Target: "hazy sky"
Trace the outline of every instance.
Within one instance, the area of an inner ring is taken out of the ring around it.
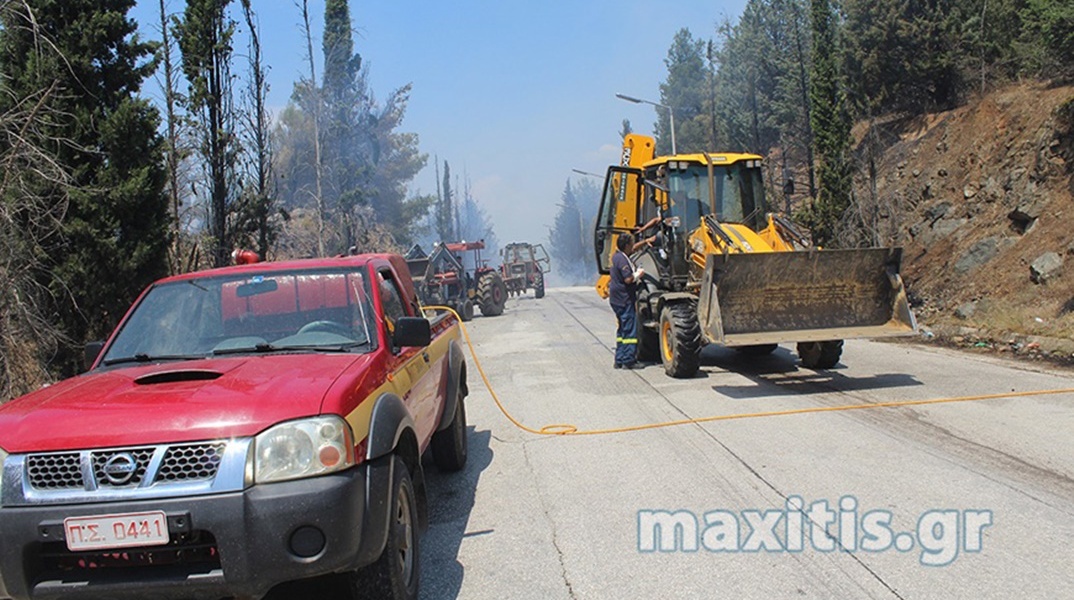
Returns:
[[[473,196],[491,216],[499,241],[546,242],[566,180],[579,177],[571,168],[598,173],[617,161],[621,120],[627,117],[637,133],[651,133],[656,116],[653,106],[631,104],[615,98],[616,92],[659,102],[659,85],[666,77],[665,59],[674,34],[687,27],[697,39],[713,39],[718,21],[739,16],[746,0],[682,0],[667,2],[648,0],[537,0],[533,1],[453,0],[423,2],[392,0],[369,2],[353,0],[350,5],[356,48],[370,70],[371,89],[379,99],[406,83],[414,84],[402,130],[419,134],[421,150],[430,156],[428,165],[412,184],[412,191],[435,193],[434,155],[449,162],[453,174],[468,175]],[[270,107],[276,111],[287,103],[294,81],[305,72],[305,47],[299,27],[300,11],[292,0],[252,0],[260,18],[266,63],[270,66]],[[132,14],[147,38],[159,39],[159,0],[140,0]],[[310,0],[319,76],[324,0]],[[181,12],[185,5],[181,0],[165,0],[168,12]],[[149,81],[145,93],[159,97],[159,84]],[[245,42],[239,42],[235,51],[245,53]],[[241,73],[240,57],[232,70]]]

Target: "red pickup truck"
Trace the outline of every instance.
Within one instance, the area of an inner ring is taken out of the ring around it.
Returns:
[[[422,455],[429,449],[438,468],[457,471],[466,464],[466,369],[455,316],[427,313],[419,306],[405,261],[396,255],[365,255],[236,266],[171,277],[153,284],[140,297],[105,344],[86,349],[92,368],[86,373],[0,405],[0,598],[261,598],[279,583],[315,579],[319,590],[329,581],[338,597],[417,598],[419,536],[428,521]]]

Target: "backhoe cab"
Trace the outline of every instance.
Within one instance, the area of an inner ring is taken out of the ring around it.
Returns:
[[[770,212],[765,199],[760,156],[749,154],[707,153],[654,157],[652,138],[631,134],[624,139],[622,165],[608,168],[595,233],[595,247],[600,274],[596,291],[606,298],[609,268],[617,236],[628,231],[653,242],[640,247],[631,259],[646,271],[638,295],[639,359],[660,359],[671,377],[692,377],[700,366],[700,348],[709,342],[734,347],[746,353],[761,354],[773,351],[780,342],[795,342],[803,367],[824,369],[833,367],[840,359],[844,338],[908,335],[917,330],[899,273],[902,250],[898,248],[824,250],[814,247],[807,232],[782,215]]]

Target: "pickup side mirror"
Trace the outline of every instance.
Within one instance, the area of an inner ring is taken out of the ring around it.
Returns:
[[[83,370],[88,371],[97,359],[103,349],[105,342],[103,341],[94,341],[86,344],[84,350],[84,361]]]
[[[400,317],[394,324],[394,333],[392,339],[393,345],[397,348],[409,346],[412,347],[421,347],[430,346],[432,339],[431,328],[430,323],[427,319],[419,317]]]

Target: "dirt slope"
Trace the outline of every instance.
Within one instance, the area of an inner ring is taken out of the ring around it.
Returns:
[[[874,125],[887,145],[877,166],[876,198],[893,207],[884,217],[900,221],[894,225],[905,251],[903,272],[922,324],[972,342],[1021,349],[1026,341],[1014,334],[1031,334],[1063,339],[1074,337],[1074,86],[1023,85],[1002,89],[964,107],[943,113]],[[869,187],[863,184],[858,194],[869,194]],[[862,126],[857,133],[863,138],[869,131]]]

